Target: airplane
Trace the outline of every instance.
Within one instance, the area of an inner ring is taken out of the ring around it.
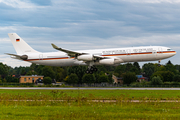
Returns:
[[[96,71],[97,71],[96,65],[119,65],[120,63],[133,62],[152,61],[156,61],[156,60],[160,62],[163,58],[164,59],[174,56],[177,52],[168,47],[158,46],[152,46],[136,47],[118,48],[106,49],[88,50],[84,50],[74,51],[61,48],[60,48],[53,44],[51,44],[54,49],[59,50],[56,52],[49,52],[45,53],[39,52],[35,50],[31,47],[21,38],[15,33],[8,33],[9,36],[17,54],[13,54],[7,53],[6,54],[11,56],[11,58],[17,59],[37,64],[41,65],[54,66],[71,66],[84,65],[88,66],[86,73],[90,73],[91,74]]]

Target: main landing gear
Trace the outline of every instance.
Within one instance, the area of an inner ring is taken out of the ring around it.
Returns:
[[[93,66],[89,66],[86,72],[88,74],[94,74],[92,73],[97,71],[97,68]]]

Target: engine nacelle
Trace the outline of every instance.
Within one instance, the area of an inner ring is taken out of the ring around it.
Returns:
[[[27,60],[28,58],[28,56],[27,55],[23,55],[19,57],[23,60]]]
[[[99,61],[100,64],[111,65],[118,64],[124,62],[122,59],[115,59],[111,58],[113,59],[103,59]]]
[[[94,60],[94,58],[92,54],[87,54],[89,55],[83,55],[77,56],[77,59],[80,60],[86,61],[90,61]]]

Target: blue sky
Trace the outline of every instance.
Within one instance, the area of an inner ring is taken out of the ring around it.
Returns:
[[[16,33],[20,36],[31,46],[35,49],[42,52],[56,51],[51,46],[52,42],[60,47],[72,50],[107,48],[121,47],[142,46],[157,45],[170,47],[178,52],[175,57],[161,61],[164,65],[169,60],[171,60],[173,64],[180,64],[180,60],[179,56],[180,50],[180,0],[77,0],[79,1],[71,0],[0,0],[0,61],[12,67],[19,66],[27,66],[31,64],[13,59],[3,53],[16,53],[7,34],[8,33]]]

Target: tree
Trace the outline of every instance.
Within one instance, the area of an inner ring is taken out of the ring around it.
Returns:
[[[54,79],[55,78],[55,74],[53,70],[52,71],[52,67],[48,66],[45,66],[42,70],[42,75],[43,73],[44,77],[51,77],[49,78]]]
[[[165,67],[167,71],[170,71],[174,73],[175,75],[177,72],[176,67],[172,64],[170,60],[169,59],[168,63],[166,63]]]
[[[38,66],[39,65],[37,65],[34,63],[33,62],[30,66],[30,70],[36,70]]]
[[[174,73],[170,71],[165,71],[163,75],[165,83],[166,82],[168,82],[169,80],[169,82],[173,81]]]
[[[121,64],[118,66],[117,66],[114,72],[114,73],[117,77],[121,77],[124,72],[125,72],[126,68],[126,66]]]
[[[159,76],[163,82],[164,80],[164,79],[161,73],[162,72],[155,72],[151,77],[151,81],[152,79],[153,78]]]
[[[98,83],[106,82],[110,82],[108,80],[108,76],[106,75],[99,75],[98,78]]]
[[[28,75],[37,75],[37,73],[33,70],[31,71],[29,71],[25,74]]]
[[[134,67],[131,63],[127,63],[126,65],[125,63],[126,69],[125,71],[128,72]]]
[[[43,82],[45,85],[50,84],[52,83],[52,79],[49,77],[44,77]]]
[[[173,79],[174,82],[180,82],[180,75],[175,75]]]
[[[154,85],[162,85],[163,83],[163,82],[159,76],[156,77],[155,75],[152,79],[151,84]]]
[[[144,64],[142,68],[143,70],[144,73],[145,71],[145,75],[150,78],[151,75],[152,77],[152,75],[155,71],[155,67],[153,63],[148,63]]]
[[[113,73],[109,73],[108,76],[108,81],[109,83],[113,83],[112,74]]]
[[[16,78],[11,76],[7,76],[4,78],[8,81],[6,82],[13,82],[18,83],[19,81],[20,80]]]
[[[154,73],[151,77],[152,78],[155,76],[160,76],[163,81],[164,82],[169,82],[173,81],[174,73],[170,71],[158,71]],[[162,76],[163,77],[161,77],[161,76]]]
[[[106,65],[98,65],[100,66],[96,66],[96,67],[98,71],[97,70],[98,73],[103,72],[103,73],[107,72],[107,70],[105,66]]]
[[[38,75],[43,75],[43,68],[46,66],[42,65],[38,65],[36,69],[34,70],[36,71]]]
[[[141,70],[138,62],[134,62],[133,65],[136,69],[137,68],[139,74],[141,71]]]
[[[82,82],[85,83],[94,83],[95,81],[95,76],[92,74],[85,74],[82,78]]]
[[[55,74],[55,77],[56,81],[64,81],[62,80],[66,77],[66,73],[65,70],[61,67],[53,67],[53,70]]]
[[[73,67],[68,67],[67,71],[67,75],[69,75],[73,73],[77,75],[78,77],[78,83],[82,83],[82,78],[85,73],[86,69],[87,69],[86,66],[71,66]]]
[[[1,63],[0,64],[0,75],[6,76],[7,74],[8,76],[8,72],[5,66]]]
[[[123,84],[131,84],[131,83],[136,81],[137,79],[136,75],[134,74],[136,73],[130,72],[126,73],[123,75]]]
[[[67,77],[66,83],[67,82],[69,84],[77,84],[78,82],[78,76],[76,74],[72,73],[71,74],[71,75]]]
[[[180,70],[180,65],[175,65],[176,70],[179,72]]]
[[[138,74],[140,74],[140,72],[137,68],[133,66],[129,71],[129,72],[133,72],[137,75]],[[128,72],[128,71],[127,70],[127,72]]]

